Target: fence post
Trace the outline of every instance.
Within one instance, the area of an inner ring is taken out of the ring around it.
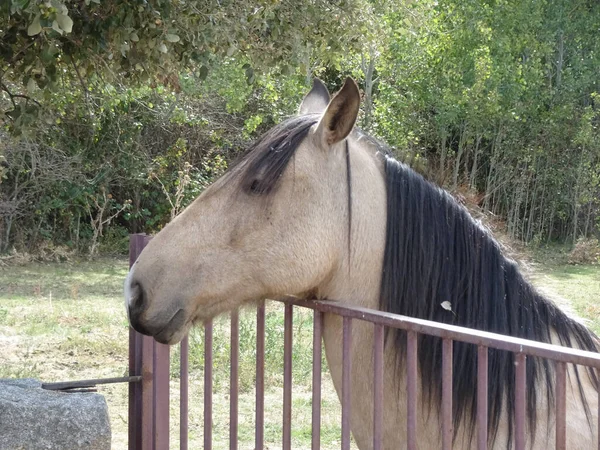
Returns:
[[[151,337],[142,335],[131,328],[129,332],[129,376],[142,375],[142,383],[129,383],[129,418],[128,422],[129,434],[129,450],[167,450],[169,446],[169,372],[170,362],[168,346],[158,343]],[[129,261],[131,267],[146,245],[150,241],[150,237],[144,234],[132,234],[130,238]]]

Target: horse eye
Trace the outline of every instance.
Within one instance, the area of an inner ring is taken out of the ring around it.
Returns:
[[[249,190],[253,193],[260,193],[260,184],[258,179],[254,179],[256,180],[253,180],[249,188]]]

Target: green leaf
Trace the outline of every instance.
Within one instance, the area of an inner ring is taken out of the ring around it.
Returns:
[[[168,42],[175,43],[180,41],[180,37],[178,35],[174,34],[166,34],[166,36],[165,37]]]
[[[34,19],[32,23],[29,26],[27,32],[29,36],[33,36],[39,34],[42,30],[42,28],[40,22],[40,16],[38,13]]]
[[[35,89],[37,86],[35,81],[34,78],[29,78],[28,82],[27,83],[27,91],[30,93],[32,93]]]
[[[63,34],[63,30],[60,27],[56,19],[52,23],[52,29],[61,35]]]
[[[162,42],[158,48],[158,50],[162,53],[167,53],[168,51],[168,50],[165,44],[163,43]]]
[[[28,5],[30,1],[31,0],[12,0],[12,8],[11,12],[13,13],[17,11],[17,10],[21,10],[25,9]]]
[[[58,14],[56,17],[56,21],[62,30],[63,30],[67,33],[69,33],[72,31],[73,23],[72,19],[67,15],[65,14]]]

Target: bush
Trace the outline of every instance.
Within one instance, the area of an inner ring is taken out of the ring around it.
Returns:
[[[598,239],[592,238],[593,239],[579,238],[571,252],[570,252],[568,260],[569,264],[600,264],[600,243]]]

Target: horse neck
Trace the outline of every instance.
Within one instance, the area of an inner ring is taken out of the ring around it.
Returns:
[[[358,140],[352,139],[349,144],[351,175],[351,196],[352,210],[350,227],[348,223],[336,225],[350,234],[349,246],[347,239],[343,249],[339,252],[341,256],[331,277],[317,289],[317,295],[321,298],[336,300],[356,306],[374,309],[378,309],[381,277],[386,231],[386,196],[385,173],[382,160],[377,155]],[[346,201],[348,196],[344,196],[340,201]]]

